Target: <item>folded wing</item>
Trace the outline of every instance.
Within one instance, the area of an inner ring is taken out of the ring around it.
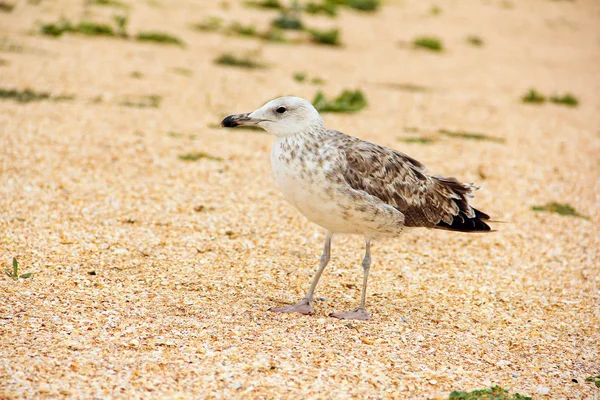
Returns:
[[[405,227],[422,227],[467,232],[476,232],[491,231],[490,227],[483,221],[489,219],[488,215],[470,206],[468,200],[478,188],[470,184],[464,184],[453,178],[427,175],[424,166],[416,160],[402,153],[371,143],[358,140],[345,146],[346,168],[342,173],[345,180],[353,189],[364,191],[399,210],[405,217]]]

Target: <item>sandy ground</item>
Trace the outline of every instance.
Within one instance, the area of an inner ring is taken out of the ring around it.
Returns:
[[[183,38],[185,47],[69,35],[56,39],[37,34],[37,24],[60,18],[106,20],[119,9],[84,5],[82,1],[22,1],[10,12],[0,12],[0,87],[76,96],[75,100],[22,103],[0,98],[0,258],[4,269],[17,256],[23,272],[35,273],[31,279],[0,278],[0,398],[341,398],[444,398],[453,390],[474,390],[495,384],[536,398],[599,399],[600,390],[583,379],[600,373],[599,169],[600,141],[600,4],[596,1],[389,1],[375,15],[343,10],[338,18],[304,17],[311,26],[342,28],[343,48],[307,44],[285,45],[191,30],[190,25],[212,15],[266,27],[277,13],[213,1],[138,1],[130,8],[130,31],[163,30]],[[497,234],[475,235],[422,230],[374,245],[368,302],[371,322],[338,321],[327,316],[331,311],[355,308],[359,298],[363,244],[361,237],[334,237],[332,260],[318,287],[317,315],[311,316],[269,314],[267,308],[300,300],[315,272],[324,234],[285,202],[271,178],[269,156],[272,137],[257,132],[224,130],[214,127],[227,114],[252,110],[278,95],[293,94],[311,99],[319,88],[333,96],[346,88],[361,88],[370,106],[357,114],[324,115],[327,126],[404,151],[428,165],[429,170],[483,185],[473,204],[508,224],[496,225]],[[269,68],[252,71],[215,65],[212,60],[224,51],[254,51]],[[580,107],[522,104],[519,97],[532,86],[547,95],[572,91],[581,101]],[[424,33],[441,36],[447,51],[437,54],[401,45]],[[465,129],[504,138],[505,144],[438,136],[437,129]],[[534,212],[530,207],[553,201],[569,203],[589,219]],[[123,100],[145,95],[163,96],[160,108],[122,107]],[[422,134],[440,139],[431,144],[401,142],[416,126]],[[183,161],[177,156],[200,150],[223,160]],[[295,71],[326,80],[322,87],[294,81]],[[471,47],[464,38],[472,33],[485,39],[484,47]],[[437,17],[428,13],[435,3],[443,10]],[[403,90],[405,84],[424,86],[422,91]]]

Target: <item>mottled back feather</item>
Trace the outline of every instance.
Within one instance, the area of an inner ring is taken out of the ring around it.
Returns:
[[[344,150],[347,166],[342,173],[345,180],[353,189],[364,191],[399,210],[405,217],[405,226],[433,228],[468,232],[479,231],[489,231],[490,227],[481,219],[489,219],[489,216],[471,207],[468,202],[468,197],[473,197],[473,193],[477,188],[470,184],[461,183],[454,178],[427,175],[424,166],[416,160],[400,152],[392,150],[376,144],[362,141],[350,136],[343,135],[338,138],[342,142],[340,148]]]

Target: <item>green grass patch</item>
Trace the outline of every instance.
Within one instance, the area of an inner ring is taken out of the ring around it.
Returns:
[[[598,388],[600,388],[600,375],[596,375],[596,376],[589,377],[584,380],[587,382],[595,383],[593,384]]]
[[[59,37],[66,33],[73,33],[91,36],[103,36],[114,37],[118,35],[111,25],[99,23],[88,21],[82,21],[74,25],[70,20],[62,19],[55,23],[42,24],[40,27],[40,32],[45,35],[56,37]]]
[[[449,137],[481,141],[488,141],[500,143],[505,143],[505,139],[497,137],[491,136],[481,133],[472,132],[464,131],[452,131],[444,129],[439,129],[438,133]]]
[[[130,9],[129,5],[121,1],[117,0],[93,0],[89,2],[88,3],[88,4],[100,6],[104,6],[123,9]]]
[[[40,31],[42,34],[55,37],[59,37],[66,33],[71,33],[89,36],[97,36],[112,37],[129,38],[127,31],[128,17],[118,15],[113,17],[114,26],[104,23],[100,23],[89,21],[82,21],[78,23],[74,23],[64,18],[55,23],[51,23],[41,24]],[[142,42],[150,42],[173,45],[184,46],[184,42],[180,39],[170,34],[157,31],[141,31],[135,37],[136,40]]]
[[[71,33],[89,36],[120,37],[127,37],[126,28],[128,20],[126,16],[115,16],[113,19],[115,27],[106,23],[99,23],[91,21],[81,21],[78,23],[74,23],[69,20],[62,18],[57,23],[51,23],[41,24],[40,29],[40,33],[48,36],[59,37],[66,33]]]
[[[437,37],[433,36],[421,36],[413,39],[413,47],[425,49],[430,51],[439,52],[443,51],[443,44],[441,39]]]
[[[433,144],[436,140],[430,137],[399,137],[398,140],[405,143],[429,144]]]
[[[468,37],[467,35],[466,41],[471,45],[476,47],[480,47],[484,45],[484,42],[482,38],[478,36],[474,35],[469,35]]]
[[[161,104],[162,100],[162,96],[156,95],[145,95],[139,96],[131,97],[120,103],[122,106],[140,108],[159,108]]]
[[[334,29],[326,30],[310,29],[306,30],[311,36],[311,41],[315,43],[327,45],[332,46],[341,46],[339,36],[340,38],[339,29]]]
[[[546,97],[533,88],[530,89],[530,90],[521,97],[522,103],[538,104],[542,104],[546,101]]]
[[[441,15],[442,11],[442,9],[438,6],[432,6],[429,10],[429,14],[433,16],[437,16]]]
[[[323,0],[319,3],[310,1],[305,4],[303,11],[309,14],[323,14],[328,16],[333,17],[337,15],[337,4],[329,0]]]
[[[177,45],[182,47],[186,45],[181,39],[168,33],[156,31],[147,31],[143,32],[139,32],[136,36],[136,40],[142,42],[152,42],[161,44],[172,45]]]
[[[19,271],[19,264],[16,258],[14,257],[13,256],[12,265],[12,270],[10,269],[5,269],[5,274],[11,278],[15,279],[16,280],[20,278],[25,279],[30,278],[34,275],[31,273],[25,273],[21,274]]]
[[[206,159],[214,161],[224,161],[222,157],[214,156],[205,152],[192,152],[190,153],[183,154],[178,156],[179,159],[185,161],[197,161],[201,159]]]
[[[298,72],[293,75],[294,80],[301,83],[305,81],[306,79],[306,74],[304,73]]]
[[[487,389],[476,390],[469,392],[459,391],[455,391],[451,392],[449,396],[449,400],[532,400],[531,397],[522,395],[518,393],[511,394],[505,389],[497,385]]]
[[[570,205],[566,203],[549,202],[543,205],[532,206],[531,210],[538,212],[547,212],[554,213],[565,216],[579,217],[580,218],[589,219],[589,217],[579,213],[575,208]]]
[[[22,103],[26,103],[36,101],[66,101],[75,99],[75,95],[59,95],[57,96],[47,92],[36,92],[30,89],[19,90],[13,89],[6,89],[0,88],[0,100],[11,100]]]
[[[228,33],[240,36],[246,36],[250,37],[258,35],[255,27],[251,25],[244,25],[238,22],[233,22],[228,28]]]
[[[215,59],[214,62],[219,65],[231,66],[235,67],[251,69],[255,69],[264,68],[264,65],[246,56],[236,56],[232,54],[228,53],[227,54],[223,54]]]
[[[365,95],[359,90],[344,90],[337,98],[330,100],[327,99],[323,93],[319,91],[312,102],[315,108],[320,112],[334,112],[338,113],[347,112],[355,112],[367,107],[367,101]]]
[[[284,31],[280,29],[275,28],[267,31],[263,33],[259,34],[259,37],[267,41],[281,43],[287,43],[288,41],[285,36],[285,35]]]
[[[337,4],[338,5],[346,6],[353,9],[360,11],[375,11],[379,8],[380,4],[380,0],[328,0],[328,2]]]
[[[298,82],[302,83],[309,82],[314,85],[321,85],[325,83],[323,79],[318,77],[314,77],[309,80],[308,75],[303,72],[298,72],[293,75],[293,79]]]
[[[579,103],[578,99],[573,95],[569,93],[567,93],[561,96],[554,96],[550,97],[550,102],[554,103],[555,104],[564,105],[570,107],[577,107]]]
[[[272,21],[272,26],[280,29],[295,30],[300,30],[304,29],[304,25],[301,20],[297,13],[291,12],[283,12],[276,19]]]
[[[281,10],[285,8],[281,3],[279,0],[259,0],[253,1],[255,0],[250,0],[244,2],[245,5],[251,7],[263,8],[268,9],[279,9]]]
[[[192,25],[194,29],[202,31],[217,31],[223,27],[223,19],[219,17],[208,16],[200,23]]]

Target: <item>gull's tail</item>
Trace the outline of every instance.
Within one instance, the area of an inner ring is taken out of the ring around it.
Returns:
[[[490,216],[470,206],[468,200],[469,197],[473,197],[473,192],[479,188],[471,184],[463,184],[452,178],[446,178],[435,176],[436,183],[445,186],[445,191],[451,193],[450,198],[455,205],[455,209],[458,209],[458,213],[452,217],[452,223],[441,221],[433,228],[462,232],[488,232],[492,231],[491,227],[485,222],[490,220]]]

